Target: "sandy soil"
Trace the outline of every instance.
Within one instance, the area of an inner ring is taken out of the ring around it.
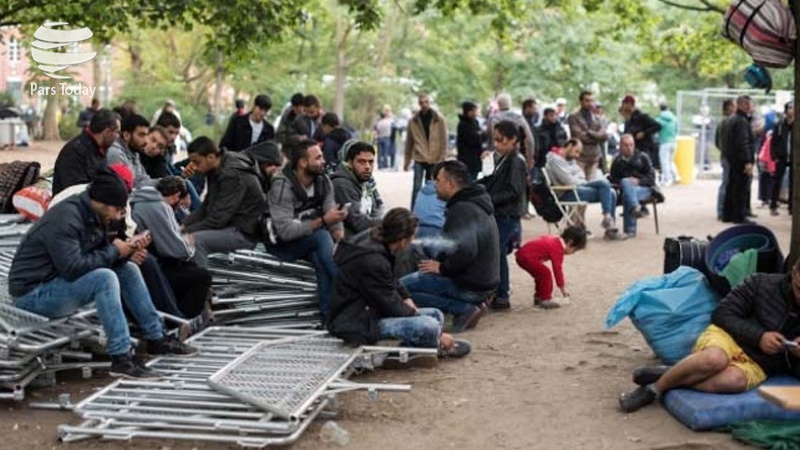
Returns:
[[[476,329],[461,335],[473,344],[473,353],[464,360],[440,362],[436,367],[394,371],[379,371],[359,379],[375,382],[411,383],[414,391],[407,394],[383,394],[373,403],[362,393],[341,395],[338,422],[352,437],[347,447],[354,450],[456,448],[462,450],[505,449],[719,449],[743,447],[725,434],[691,432],[658,405],[628,416],[617,411],[617,394],[631,388],[630,375],[634,366],[657,362],[642,338],[628,320],[611,330],[604,330],[605,315],[620,293],[639,278],[662,273],[664,237],[682,234],[700,236],[717,233],[725,227],[715,220],[716,180],[699,180],[688,186],[673,186],[666,190],[667,202],[659,207],[661,235],[655,234],[652,218],[641,219],[638,238],[624,242],[606,242],[595,236],[586,250],[566,259],[566,278],[572,294],[571,304],[556,310],[543,311],[532,308],[532,280],[512,263],[512,311],[485,316]],[[0,402],[5,409],[0,424],[0,449],[48,449],[57,447],[56,426],[63,423],[80,423],[72,413],[31,410],[24,403]],[[191,449],[236,448],[202,443],[136,440],[131,442],[92,441],[74,445],[89,449]],[[64,377],[57,387],[31,392],[29,399],[54,401],[60,392],[71,391],[75,402],[109,380],[100,375],[88,382]],[[381,172],[376,179],[389,205],[404,206],[409,202],[411,173]],[[769,217],[768,211],[756,208],[760,222],[773,229],[788,252],[790,225],[789,216]],[[53,145],[40,145],[38,150],[0,151],[0,160],[39,157],[45,165],[54,159]],[[334,447],[318,440],[319,423],[315,425],[293,447],[299,450]],[[546,225],[538,218],[523,223],[525,239],[549,232]],[[591,226],[599,236],[600,210],[595,204],[586,212]]]

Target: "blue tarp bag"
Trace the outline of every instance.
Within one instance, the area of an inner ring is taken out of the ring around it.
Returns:
[[[666,364],[674,364],[690,353],[699,334],[709,325],[711,316],[720,299],[716,292],[711,288],[705,276],[699,271],[690,267],[682,266],[673,272],[660,276],[647,278],[637,281],[623,293],[608,313],[605,324],[607,328],[611,328],[627,316],[643,336],[656,355]]]

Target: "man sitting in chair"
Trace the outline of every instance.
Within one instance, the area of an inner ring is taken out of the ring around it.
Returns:
[[[556,193],[561,201],[583,201],[591,203],[601,202],[603,217],[601,225],[605,230],[615,230],[615,223],[616,193],[611,185],[605,178],[601,177],[599,171],[595,171],[595,178],[590,181],[586,179],[584,169],[577,163],[582,151],[582,145],[580,141],[574,138],[568,140],[564,146],[561,154],[554,151],[547,154],[545,168]],[[613,236],[613,232],[607,232],[607,236]],[[567,186],[571,189],[558,189]]]
[[[626,238],[635,237],[636,233],[637,219],[644,216],[640,202],[661,194],[655,191],[655,172],[649,157],[644,153],[635,148],[634,137],[628,133],[620,137],[619,154],[614,160],[610,170],[609,177],[612,184],[619,186],[620,195],[622,199],[623,211],[623,230]]]

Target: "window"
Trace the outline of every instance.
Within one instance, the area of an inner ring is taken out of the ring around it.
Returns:
[[[14,37],[9,40],[8,51],[8,57],[10,62],[20,62],[20,41]]]

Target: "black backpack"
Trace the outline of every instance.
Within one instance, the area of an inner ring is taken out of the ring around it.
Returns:
[[[558,223],[563,217],[563,213],[545,180],[544,177],[532,177],[532,181],[528,187],[528,196],[529,200],[534,207],[537,214],[543,218],[547,223]]]

